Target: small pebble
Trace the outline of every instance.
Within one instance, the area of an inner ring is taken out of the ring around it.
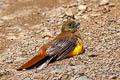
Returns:
[[[83,48],[86,49],[89,47],[86,45],[84,45]]]
[[[112,75],[108,78],[113,79],[115,80],[117,77],[116,75]]]
[[[71,66],[75,66],[75,64],[71,63],[68,64]]]
[[[115,30],[118,32],[116,33],[120,33],[120,29]]]
[[[111,3],[110,2],[109,7],[115,7],[115,4]]]
[[[83,11],[84,11],[88,8],[87,7],[86,5],[79,5],[78,8],[78,10]]]
[[[74,15],[71,8],[68,8],[70,9],[66,10],[66,15],[70,17],[73,17]]]
[[[113,18],[111,18],[107,20],[109,21],[107,22],[115,22],[117,21]]]
[[[89,54],[88,57],[97,57],[98,55],[93,53],[91,54]]]
[[[81,77],[74,79],[77,80],[90,80],[86,77],[88,76],[81,76]]]
[[[53,37],[53,35],[49,32],[43,32],[42,35],[43,38],[48,37]]]
[[[109,4],[109,0],[101,0],[99,5],[104,5]]]

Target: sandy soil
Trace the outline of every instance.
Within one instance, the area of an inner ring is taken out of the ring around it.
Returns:
[[[120,1],[118,0],[111,0],[104,4],[105,2],[106,1],[102,0],[104,2],[102,4],[100,0],[44,0],[0,0],[0,69],[1,67],[0,74],[0,80],[56,80],[120,80],[120,24]],[[76,56],[52,63],[47,67],[40,71],[36,71],[36,69],[34,69],[26,71],[16,71],[16,68],[24,63],[30,59],[37,54],[38,49],[44,44],[53,39],[56,35],[60,33],[60,29],[63,22],[71,18],[72,15],[74,15],[74,19],[77,21],[81,22],[79,29],[78,28],[78,33],[80,33],[84,43],[85,51],[82,55]],[[81,9],[80,5],[84,5],[86,8],[81,10]]]
[[[55,0],[47,0],[49,1],[43,0],[33,0],[35,1],[31,0],[1,0],[0,3],[0,38],[1,36],[0,41],[0,52],[9,47],[9,45],[13,44],[14,42],[15,44],[16,39],[19,38],[20,34],[24,30],[30,30],[33,25],[36,25],[41,23],[41,21],[45,22],[44,21],[45,16],[44,11],[52,10],[50,9],[55,8],[61,5],[68,3],[70,1],[66,0],[62,1],[62,0],[59,1]]]

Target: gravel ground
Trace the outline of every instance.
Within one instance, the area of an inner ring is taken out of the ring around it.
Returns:
[[[35,1],[29,0],[1,0],[0,3],[0,69],[1,67],[0,74],[0,80],[120,80],[120,1],[118,0],[70,0],[72,1],[66,0],[59,0],[61,1],[53,0],[46,2],[48,1],[38,0],[40,1],[34,0]],[[80,33],[83,40],[85,51],[82,55],[80,55],[69,58],[49,64],[48,67],[47,67],[40,71],[38,71],[35,69],[24,71],[16,71],[16,68],[32,58],[32,57],[36,55],[39,48],[44,44],[48,42],[54,38],[54,37],[60,33],[61,26],[64,21],[68,20],[69,19],[75,19],[75,20],[80,22],[81,23],[79,29],[78,28],[78,33]]]

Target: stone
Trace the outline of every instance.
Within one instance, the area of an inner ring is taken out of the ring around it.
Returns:
[[[116,19],[112,18],[108,19],[108,22],[116,22]]]
[[[84,11],[88,8],[87,7],[86,5],[79,5],[78,8],[78,10],[83,11]]]
[[[75,64],[71,63],[68,64],[71,66],[75,66]]]
[[[86,49],[89,47],[86,45],[84,45],[83,48]]]
[[[88,55],[88,57],[97,57],[98,56],[96,52],[90,52]]]
[[[118,32],[116,33],[120,33],[120,29],[115,30]]]
[[[115,4],[111,3],[110,2],[109,7],[115,7]]]
[[[118,36],[120,36],[120,33],[115,34]]]
[[[90,80],[86,77],[88,76],[81,76],[81,77],[74,79],[77,80]]]
[[[3,25],[4,22],[1,20],[0,21],[0,25]]]
[[[73,4],[69,5],[69,8],[76,7],[78,5],[76,4]]]
[[[0,19],[7,20],[11,18],[7,16],[4,16]]]
[[[53,35],[49,32],[46,32],[42,33],[42,36],[43,38],[48,37],[52,37]]]
[[[109,79],[114,79],[114,80],[118,77],[115,75],[111,75],[110,74]]]
[[[32,26],[32,29],[40,29],[40,28],[42,24],[40,24]]]
[[[77,0],[77,2],[81,2],[81,0]]]
[[[64,16],[66,15],[63,14],[59,15],[59,18],[64,18]]]
[[[68,9],[67,9],[65,13],[66,13],[67,16],[71,17],[75,16],[74,15],[71,8],[70,8]]]
[[[8,63],[13,63],[14,60],[13,59],[9,59],[4,62]]]
[[[104,5],[109,4],[109,0],[101,0],[99,5]]]

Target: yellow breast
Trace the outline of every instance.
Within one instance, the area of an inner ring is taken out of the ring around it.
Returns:
[[[78,38],[78,43],[74,50],[67,55],[67,57],[69,57],[77,55],[81,53],[83,53],[83,44],[81,40],[79,39]]]

